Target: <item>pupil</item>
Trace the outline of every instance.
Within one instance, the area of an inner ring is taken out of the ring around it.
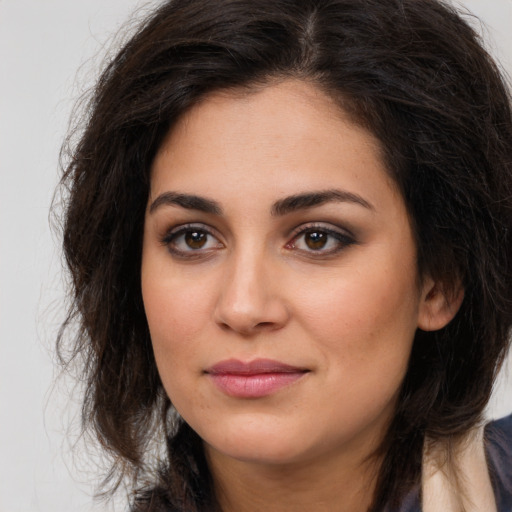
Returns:
[[[205,245],[206,241],[206,235],[207,234],[195,231],[187,232],[185,236],[185,241],[188,246],[193,249],[200,249]]]
[[[320,232],[311,232],[306,235],[305,241],[307,246],[311,249],[315,249],[317,250],[322,248],[326,245],[327,241],[327,234]]]

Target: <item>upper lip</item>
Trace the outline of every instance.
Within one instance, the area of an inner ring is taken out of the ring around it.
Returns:
[[[308,371],[308,369],[289,365],[275,360],[267,359],[257,359],[246,362],[235,359],[228,359],[217,363],[205,370],[205,373],[212,374],[254,375],[268,373],[295,373]]]

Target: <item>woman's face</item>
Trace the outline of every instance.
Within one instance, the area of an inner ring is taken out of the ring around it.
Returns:
[[[287,81],[250,93],[216,93],[185,114],[164,141],[154,161],[145,223],[142,268],[142,292],[156,360],[163,384],[175,408],[204,441],[209,455],[260,463],[281,464],[315,460],[347,453],[368,455],[380,440],[394,412],[398,391],[405,374],[414,334],[423,316],[426,291],[419,283],[411,224],[401,196],[385,169],[375,137],[355,124],[322,92],[303,82]]]

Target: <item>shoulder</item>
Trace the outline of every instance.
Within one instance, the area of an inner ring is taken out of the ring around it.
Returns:
[[[498,511],[501,512],[512,512],[512,415],[502,419],[491,422],[486,426],[485,433],[487,458],[492,481],[494,487]]]

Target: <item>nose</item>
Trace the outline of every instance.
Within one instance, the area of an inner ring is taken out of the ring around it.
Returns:
[[[248,336],[264,331],[272,331],[282,328],[287,322],[289,318],[289,309],[284,298],[285,294],[279,275],[279,270],[261,255],[257,256],[253,254],[239,257],[233,256],[224,273],[224,280],[220,287],[214,314],[216,323],[223,328]]]

